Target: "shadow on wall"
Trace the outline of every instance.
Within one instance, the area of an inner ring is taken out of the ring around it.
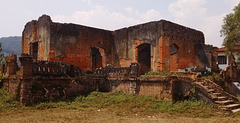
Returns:
[[[206,72],[207,71],[206,68],[210,68],[210,65],[207,57],[205,52],[204,51],[203,44],[199,44],[199,43],[195,45],[196,51],[196,55],[198,59],[200,62],[201,63],[203,63],[195,70],[198,72]]]

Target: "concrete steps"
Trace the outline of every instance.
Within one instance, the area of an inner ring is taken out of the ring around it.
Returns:
[[[239,112],[240,110],[240,108],[238,108],[230,111],[234,112],[232,113]]]
[[[214,103],[218,105],[219,108],[224,110],[234,112],[232,113],[239,112],[240,110],[240,106],[239,101],[237,101],[233,99],[232,98],[229,94],[226,94],[226,93],[221,87],[217,85],[213,82],[209,80],[199,79],[197,79],[196,82],[196,84],[200,86],[206,91],[209,96],[213,101]]]
[[[215,91],[215,89],[208,89],[207,91],[210,93]]]
[[[217,96],[221,96],[221,93],[212,93],[212,94]]]
[[[230,110],[232,110],[240,108],[240,104],[227,104],[229,105],[220,106],[221,109]]]
[[[227,99],[227,97],[223,96],[221,96],[216,98],[220,101],[228,100]]]
[[[232,100],[225,100],[223,101],[213,101],[217,104],[220,104],[225,105],[230,104],[235,102]]]

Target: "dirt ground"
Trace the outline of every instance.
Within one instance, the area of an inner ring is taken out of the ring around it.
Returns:
[[[26,110],[10,112],[0,113],[0,122],[3,123],[27,123],[31,122],[38,123],[44,123],[48,122],[55,123],[73,123],[77,122],[90,123],[199,123],[197,122],[206,123],[239,123],[240,121],[240,117],[234,117],[230,116],[220,117],[202,118],[198,118],[180,117],[172,115],[159,113],[153,115],[132,113],[133,114],[124,114],[124,112],[123,112],[119,115],[118,113],[109,111],[109,110],[100,109],[88,110],[72,110],[60,109],[38,110],[30,110],[28,109]]]

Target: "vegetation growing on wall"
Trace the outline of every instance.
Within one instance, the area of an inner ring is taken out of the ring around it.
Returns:
[[[203,73],[202,78],[211,80],[220,86],[224,89],[226,88],[225,84],[226,86],[226,83],[222,77],[221,78],[220,74],[212,72],[208,72],[204,74]]]
[[[144,74],[144,76],[164,76],[165,77],[171,75],[177,75],[175,74],[167,71],[164,71],[160,72],[149,72]]]

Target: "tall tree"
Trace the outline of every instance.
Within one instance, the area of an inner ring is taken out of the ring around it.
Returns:
[[[233,13],[231,13],[227,15],[225,16],[227,17],[224,17],[222,28],[220,32],[222,34],[220,35],[224,37],[223,47],[224,45],[227,49],[227,52],[230,51],[233,46],[240,45],[240,3],[233,9]]]

